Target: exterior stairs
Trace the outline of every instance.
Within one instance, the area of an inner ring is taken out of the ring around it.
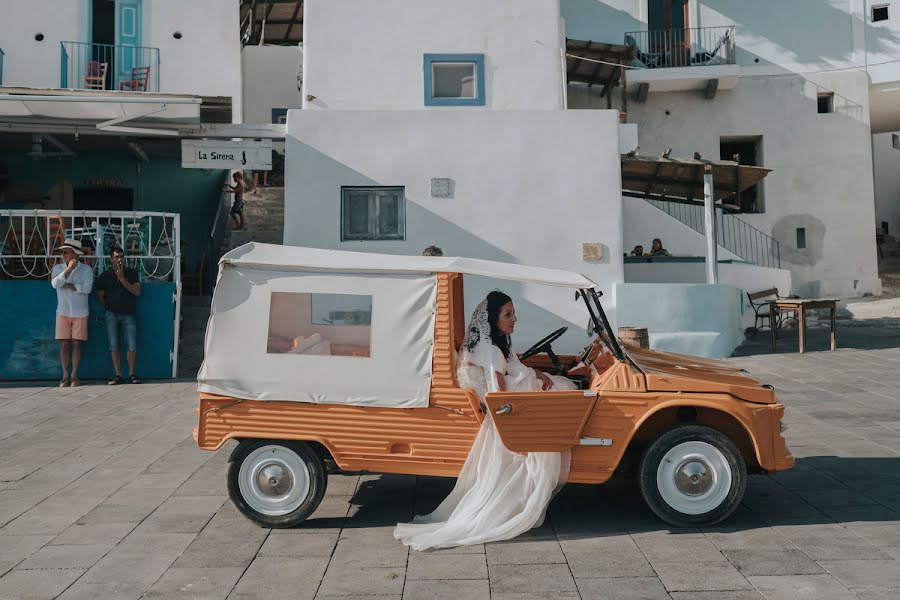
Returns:
[[[245,204],[244,213],[246,230],[233,230],[233,222],[226,209],[222,242],[218,257],[232,249],[253,241],[266,243],[281,244],[283,240],[284,220],[284,187],[279,187],[258,188],[253,194],[245,194]],[[195,378],[203,360],[204,352],[205,333],[210,312],[211,295],[200,296],[182,295],[178,374],[178,378]],[[217,256],[215,260],[211,260],[208,268],[216,269]]]
[[[732,214],[717,209],[716,213],[718,246],[737,256],[742,260],[762,267],[781,268],[780,253],[780,245],[778,241]],[[692,229],[701,235],[705,235],[704,228],[704,206],[685,204],[653,199],[645,199],[646,202]]]

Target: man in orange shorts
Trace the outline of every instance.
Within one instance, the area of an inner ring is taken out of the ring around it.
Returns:
[[[62,256],[62,262],[55,265],[50,273],[51,285],[57,292],[56,331],[56,339],[60,341],[59,353],[62,369],[60,387],[79,386],[78,370],[82,349],[82,342],[88,340],[88,320],[89,310],[88,305],[94,277],[92,269],[78,260],[83,254],[80,243],[76,240],[67,239],[58,249]],[[68,369],[71,357],[71,371]]]

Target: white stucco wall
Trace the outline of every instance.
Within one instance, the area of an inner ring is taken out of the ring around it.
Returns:
[[[611,287],[623,280],[619,162],[616,111],[297,111],[289,113],[286,160],[285,244],[399,254],[419,254],[428,244],[437,244],[448,254],[579,271],[603,286],[605,304],[613,318]],[[466,279],[467,311],[489,290],[498,287],[514,298],[520,318],[515,339],[522,350],[545,334],[567,322],[572,330],[560,340],[560,350],[575,351],[585,342],[586,311],[575,302],[571,290],[474,279]],[[341,185],[385,185],[406,187],[406,241],[340,242]],[[431,198],[430,178],[452,178],[455,189],[453,198]],[[590,263],[582,259],[581,242],[603,243],[604,259]]]
[[[296,109],[301,107],[301,96],[298,79],[302,65],[302,49],[298,46],[246,46],[241,52],[243,79],[243,123],[272,123],[272,108]]]
[[[723,284],[674,284],[626,283],[615,286],[616,303],[619,308],[619,322],[621,326],[648,328],[650,348],[659,350],[712,358],[723,358],[728,356],[743,342],[741,296],[741,291],[734,286]]]
[[[880,226],[882,221],[888,221],[889,233],[896,238],[900,238],[900,150],[894,148],[892,144],[892,133],[873,135],[874,168],[875,178],[876,226]]]
[[[307,0],[304,5],[304,95],[314,95],[314,101],[304,101],[304,108],[374,110],[419,109],[424,107],[423,55],[427,53],[484,53],[486,108],[515,109],[559,109],[563,104],[561,49],[563,44],[558,2],[545,0],[378,0]],[[445,108],[427,107],[432,111]],[[464,107],[471,111],[480,107]]]
[[[81,41],[87,34],[88,23],[87,8],[89,0],[73,0],[62,2],[55,0],[32,0],[25,2],[14,0],[0,0],[0,47],[4,52],[4,62],[3,85],[10,86],[57,87],[60,83],[60,41],[67,40]],[[43,41],[38,42],[33,37],[39,33],[45,34]]]
[[[766,268],[744,263],[720,263],[718,267],[719,283],[732,286],[740,290],[743,306],[743,328],[754,326],[754,313],[747,297],[747,293],[753,293],[776,287],[780,296],[792,295],[792,284],[790,271],[783,269]],[[678,283],[701,284],[706,282],[706,266],[703,262],[691,263],[668,262],[634,263],[629,262],[624,265],[626,283],[652,283],[659,284]]]
[[[160,48],[160,92],[229,96],[234,99],[236,117],[240,118],[241,80],[238,12],[235,4],[218,0],[143,0],[142,5],[142,45]],[[3,82],[5,86],[54,87],[60,86],[60,41],[89,42],[89,0],[28,0],[0,0],[0,47],[5,53]],[[43,42],[34,41],[34,35],[39,32],[45,35]],[[179,41],[172,36],[177,30],[183,37]]]
[[[774,170],[764,179],[764,214],[742,214],[740,218],[781,242],[781,266],[792,271],[794,290],[804,296],[854,297],[867,293],[880,294],[874,236],[875,220],[871,141],[868,122],[868,83],[865,73],[854,71],[804,76],[742,77],[734,90],[720,91],[713,100],[706,100],[696,92],[675,92],[649,95],[646,103],[629,102],[629,120],[639,123],[641,154],[657,155],[672,147],[672,156],[691,156],[696,151],[706,158],[719,159],[720,137],[761,136],[763,165]],[[820,89],[835,92],[835,113],[817,114],[816,95]],[[604,99],[569,94],[572,107],[603,105]],[[796,228],[806,228],[807,249],[796,249]]]

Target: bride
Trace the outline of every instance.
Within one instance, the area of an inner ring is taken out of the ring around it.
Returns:
[[[543,521],[546,509],[554,493],[567,478],[569,453],[540,452],[518,453],[510,451],[503,444],[488,411],[454,488],[446,499],[430,514],[416,517],[411,524],[397,524],[393,536],[416,550],[475,544],[510,539],[540,525]],[[523,365],[511,348],[510,338],[517,320],[511,297],[494,290],[477,307],[468,326],[457,366],[458,379],[461,386],[474,388],[483,401],[486,392],[509,390],[520,391],[577,389],[573,382],[562,376],[550,376]]]

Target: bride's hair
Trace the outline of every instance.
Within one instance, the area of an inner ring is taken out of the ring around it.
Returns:
[[[512,301],[510,297],[504,293],[498,290],[494,290],[487,295],[487,306],[488,322],[490,326],[490,330],[491,342],[499,348],[506,359],[510,357],[510,340],[508,336],[500,331],[497,326],[500,312],[504,305]]]

